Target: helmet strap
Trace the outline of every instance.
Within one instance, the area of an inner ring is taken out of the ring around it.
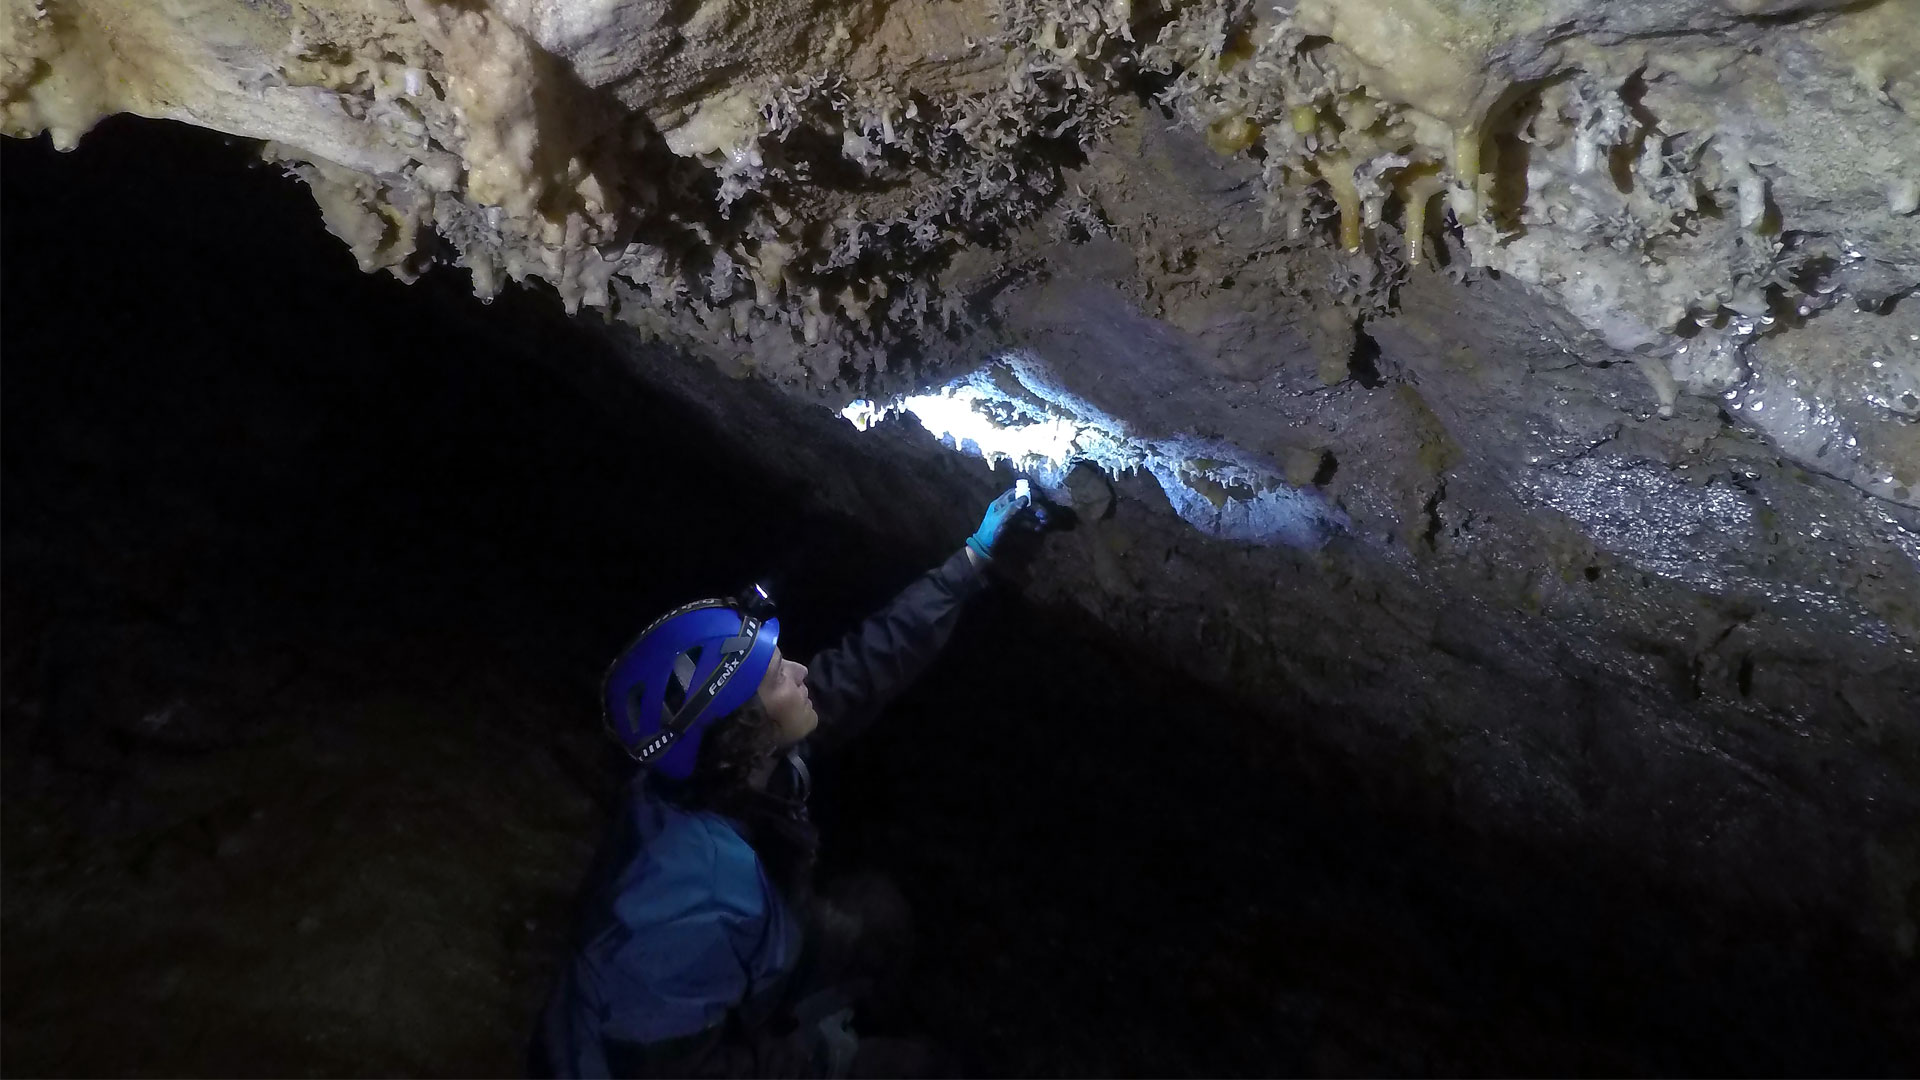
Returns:
[[[792,800],[804,804],[809,800],[811,784],[810,771],[797,746],[788,748],[786,759],[792,778],[793,789],[791,795]]]

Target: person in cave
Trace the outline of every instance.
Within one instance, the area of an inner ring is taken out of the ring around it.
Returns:
[[[611,730],[640,765],[582,893],[574,953],[559,979],[533,1041],[529,1066],[537,1076],[841,1076],[925,1074],[934,1060],[926,1045],[909,1040],[861,1038],[852,1028],[853,1008],[900,978],[912,935],[904,901],[883,879],[867,877],[817,889],[812,879],[818,837],[807,812],[809,747],[854,736],[910,684],[944,646],[967,599],[985,586],[984,570],[1016,528],[1037,529],[1042,522],[1023,482],[991,502],[978,529],[950,559],[921,577],[808,668],[782,656],[770,600],[758,586],[742,599],[700,601],[669,612],[647,628],[609,668],[602,699]]]

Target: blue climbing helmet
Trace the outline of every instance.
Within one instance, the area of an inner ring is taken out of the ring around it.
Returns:
[[[603,702],[607,726],[637,762],[682,780],[692,773],[702,734],[714,719],[725,716],[753,698],[771,665],[780,627],[766,590],[756,585],[737,600],[709,599],[688,604],[665,614],[645,629],[611,665],[603,682]]]

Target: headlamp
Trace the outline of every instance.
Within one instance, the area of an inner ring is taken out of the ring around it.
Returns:
[[[770,594],[764,585],[756,583],[743,592],[735,601],[736,608],[744,615],[764,622],[777,614],[777,608]]]

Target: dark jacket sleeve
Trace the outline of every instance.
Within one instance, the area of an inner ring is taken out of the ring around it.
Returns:
[[[914,681],[948,641],[965,601],[983,588],[986,580],[962,548],[937,568],[921,576],[839,643],[814,657],[806,681],[820,724],[811,742],[826,749],[855,735]]]

